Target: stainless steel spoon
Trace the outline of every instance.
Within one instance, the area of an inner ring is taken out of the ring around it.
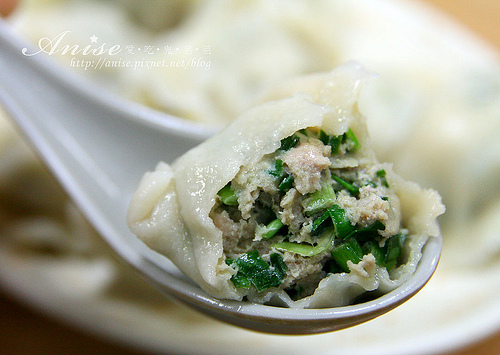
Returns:
[[[432,275],[438,263],[441,250],[441,238],[431,238],[425,246],[423,256],[413,278],[399,288],[375,300],[355,305],[335,308],[298,310],[239,302],[214,299],[180,273],[169,260],[146,247],[126,227],[126,213],[129,201],[143,173],[154,168],[159,160],[170,162],[214,133],[215,129],[192,123],[118,98],[83,81],[72,73],[52,63],[48,56],[38,55],[27,57],[21,49],[29,47],[5,22],[0,21],[0,101],[50,169],[99,233],[124,260],[143,274],[169,296],[217,319],[246,328],[265,332],[285,334],[307,334],[338,330],[370,320],[400,305],[421,289]]]

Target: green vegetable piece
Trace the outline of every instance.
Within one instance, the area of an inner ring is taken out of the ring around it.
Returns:
[[[311,234],[316,235],[320,233],[327,225],[328,227],[328,221],[331,221],[329,212],[328,210],[323,212],[319,217],[314,220],[312,225]]]
[[[378,176],[381,180],[383,186],[388,187],[389,187],[389,185],[386,179],[386,171],[383,169],[376,171],[377,178]]]
[[[240,287],[237,285],[247,285],[245,278],[256,287],[257,291],[261,292],[271,287],[277,287],[282,283],[284,276],[283,270],[286,265],[278,260],[276,256],[272,258],[276,264],[271,267],[265,260],[260,257],[258,249],[246,254],[244,254],[234,261],[234,263],[238,269],[238,273],[231,278],[233,283],[236,287]]]
[[[385,248],[381,248],[376,241],[369,241],[364,244],[362,248],[364,253],[364,255],[372,254],[375,258],[376,262],[377,265],[381,266],[385,266],[385,262],[386,256]]]
[[[231,277],[231,280],[235,287],[239,288],[243,288],[247,289],[251,287],[252,284],[250,280],[243,274],[239,272],[237,273]]]
[[[277,159],[275,163],[275,166],[273,170],[269,171],[269,175],[270,174],[278,178],[278,187],[281,192],[285,192],[291,188],[293,184],[294,179],[293,176],[283,171],[283,162],[281,159]]]
[[[365,185],[369,185],[375,188],[377,187],[376,183],[372,182],[374,181],[370,181]]]
[[[274,169],[269,171],[269,175],[270,174],[276,177],[280,177],[282,173],[283,169],[283,162],[281,159],[277,159],[275,162],[275,164]]]
[[[322,130],[320,130],[319,136],[319,140],[323,142],[324,145],[327,145],[329,142],[330,138],[328,134]]]
[[[331,153],[332,155],[337,154],[339,148],[342,142],[342,136],[332,136],[329,141],[328,143],[331,147]]]
[[[281,140],[281,145],[279,149],[279,150],[283,150],[286,151],[296,146],[300,139],[297,135],[294,134]]]
[[[331,153],[332,155],[337,153],[343,139],[343,135],[337,136],[329,136],[325,131],[321,130],[320,129],[319,135],[319,139],[323,144],[332,146],[331,147]]]
[[[287,251],[306,257],[311,257],[315,255],[319,254],[330,249],[332,246],[334,238],[334,232],[333,228],[328,228],[323,232],[318,241],[317,245],[313,245],[308,243],[282,242],[272,244],[271,247],[283,251]]]
[[[360,245],[353,237],[343,243],[335,247],[331,252],[332,257],[343,271],[349,273],[350,271],[347,265],[347,261],[351,260],[350,261],[355,264],[359,263],[363,257],[363,251]]]
[[[356,196],[359,194],[359,188],[348,182],[334,175],[332,175],[332,178],[344,188],[348,190],[351,195]]]
[[[266,230],[262,235],[262,239],[269,239],[276,235],[280,229],[284,226],[280,219],[277,218],[271,222],[266,226]]]
[[[401,253],[402,248],[406,239],[406,235],[401,233],[393,236],[389,238],[386,242],[386,246],[387,250],[385,257],[385,262],[387,270],[392,270],[396,265]]]
[[[235,192],[232,188],[230,183],[229,183],[218,192],[218,194],[223,204],[230,206],[234,206],[238,205],[237,196]]]
[[[345,239],[353,232],[355,228],[345,214],[345,210],[340,208],[338,205],[335,205],[328,210],[329,214],[332,220],[335,227],[335,231],[338,238]]]
[[[326,209],[334,205],[336,199],[336,195],[334,190],[331,185],[324,185],[321,189],[316,191],[307,197],[303,202],[304,209],[306,215],[310,216],[321,211]]]
[[[309,257],[315,255],[315,250],[313,245],[306,243],[285,242],[281,242],[279,243],[275,243],[270,246],[272,247],[282,251],[287,251],[304,256]]]
[[[278,189],[282,192],[284,192],[288,190],[292,187],[294,180],[293,175],[286,175],[281,181],[278,187]]]
[[[274,269],[275,272],[278,277],[282,280],[286,277],[286,272],[288,268],[286,264],[283,260],[283,258],[280,254],[276,253],[272,253],[271,255],[270,253],[270,261],[271,265]]]
[[[342,273],[344,271],[341,268],[333,258],[326,260],[323,270],[328,274],[326,275],[338,273]]]
[[[346,141],[344,142],[351,141],[352,145],[352,148],[348,150],[353,152],[357,150],[361,147],[361,145],[358,140],[353,131],[352,131],[350,127],[344,134],[344,139],[342,140]]]
[[[275,165],[274,169],[269,171],[269,175],[270,174],[276,177],[280,177],[283,171],[283,162],[280,158],[275,161]]]
[[[231,277],[231,280],[235,286],[235,287],[240,288],[249,288],[251,285],[251,283],[245,275],[240,272],[237,272],[236,274]],[[235,259],[228,258],[227,257],[225,261],[227,265],[231,266],[235,263]]]
[[[346,237],[348,238],[352,237],[356,238],[359,242],[364,242],[375,239],[375,238],[379,236],[378,230],[383,230],[385,229],[385,225],[381,222],[378,219],[369,226],[365,228],[360,228],[355,230],[350,234]]]

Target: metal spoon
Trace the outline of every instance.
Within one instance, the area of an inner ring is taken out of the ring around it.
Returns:
[[[154,283],[167,295],[217,319],[246,328],[265,332],[285,334],[309,334],[343,329],[369,320],[389,311],[409,299],[425,285],[437,266],[441,250],[441,238],[430,238],[425,247],[423,255],[415,274],[406,284],[375,300],[355,305],[337,308],[296,310],[241,302],[213,299],[180,273],[168,259],[149,249],[130,232],[126,224],[126,213],[129,201],[144,172],[153,169],[159,160],[170,162],[214,133],[215,129],[192,123],[118,98],[81,80],[73,74],[50,62],[48,56],[39,55],[28,57],[21,52],[23,48],[30,47],[5,23],[0,20],[0,100],[41,157],[94,227],[120,256]]]

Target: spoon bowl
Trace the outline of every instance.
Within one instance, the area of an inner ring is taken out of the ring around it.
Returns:
[[[216,129],[177,118],[119,98],[82,80],[74,74],[52,63],[49,56],[40,54],[29,56],[24,55],[22,50],[29,47],[6,23],[0,20],[0,101],[51,171],[98,232],[120,256],[153,283],[168,296],[222,321],[257,331],[282,334],[310,334],[343,329],[372,319],[397,307],[418,292],[430,278],[437,266],[441,250],[441,238],[430,238],[424,248],[423,256],[413,277],[400,287],[372,301],[349,306],[325,309],[292,309],[216,299],[208,295],[186,277],[165,257],[151,250],[129,231],[126,222],[126,215],[129,202],[144,172],[152,170],[159,161],[171,162],[215,133]]]

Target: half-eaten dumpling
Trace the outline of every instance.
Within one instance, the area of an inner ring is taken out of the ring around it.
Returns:
[[[132,201],[129,211],[129,225],[133,232],[149,246],[170,258],[176,266],[214,297],[280,305],[298,308],[334,307],[350,304],[368,295],[375,297],[396,288],[413,275],[421,256],[421,249],[429,237],[440,238],[436,217],[445,212],[439,194],[433,190],[424,190],[414,183],[407,182],[393,172],[391,165],[378,163],[371,149],[364,119],[357,107],[358,96],[367,75],[357,64],[347,64],[328,74],[313,76],[301,94],[261,104],[245,113],[219,134],[188,152],[171,165],[160,163],[154,171],[145,175]]]

